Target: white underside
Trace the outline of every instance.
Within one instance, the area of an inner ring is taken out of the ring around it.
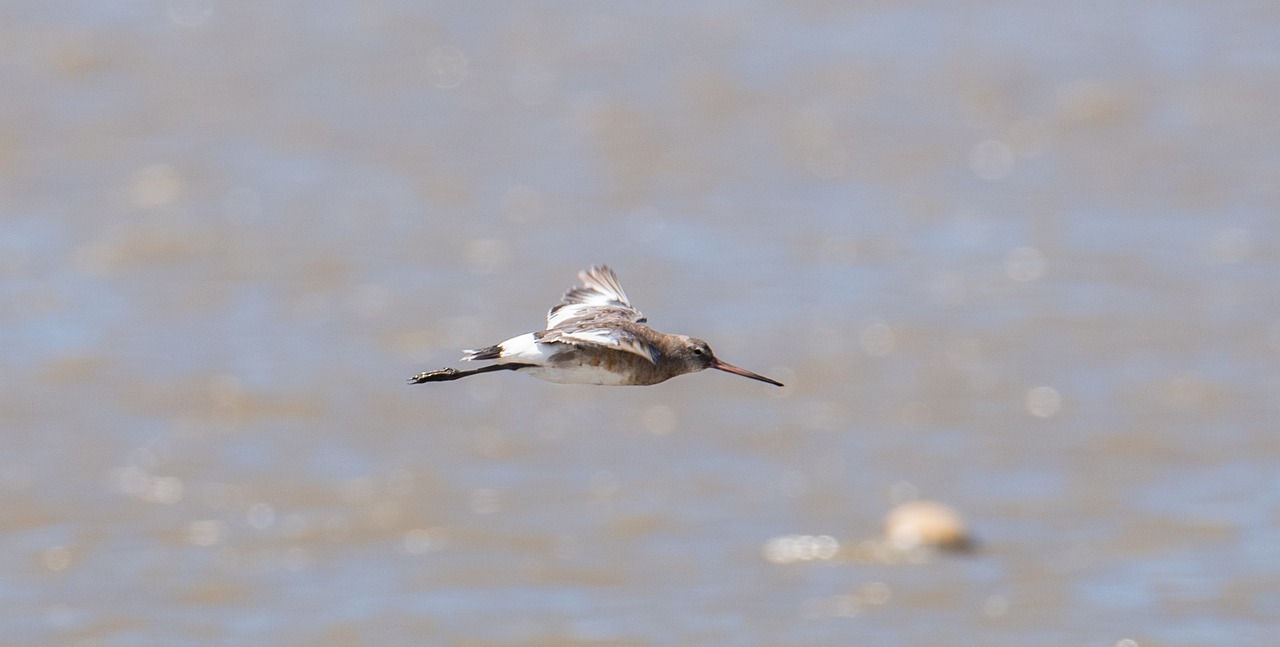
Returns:
[[[564,350],[564,346],[559,344],[542,344],[535,341],[533,333],[528,333],[507,340],[501,343],[502,353],[495,361],[500,364],[509,363],[523,363],[535,365],[518,371],[546,381],[564,384],[608,385],[623,385],[626,376],[612,372],[598,366],[578,365],[556,365],[550,358]]]
[[[604,385],[615,386],[624,385],[625,376],[617,373],[611,372],[599,367],[591,366],[554,367],[539,366],[521,369],[518,372],[533,376],[546,381],[565,384]]]

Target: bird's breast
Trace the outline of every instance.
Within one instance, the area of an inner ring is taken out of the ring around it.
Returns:
[[[631,353],[609,349],[594,349],[588,350],[573,348],[555,354],[543,365],[526,368],[521,371],[547,381],[570,384],[613,385],[649,385],[664,381],[668,376],[660,376],[656,366],[639,356]]]
[[[537,366],[520,369],[522,372],[546,381],[564,384],[604,385],[615,386],[635,384],[630,375],[611,371],[603,367],[589,364],[577,364],[579,365]]]

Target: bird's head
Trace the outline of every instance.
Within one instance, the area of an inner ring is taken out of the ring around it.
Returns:
[[[678,342],[672,350],[671,355],[689,372],[694,372],[712,368],[772,384],[778,386],[784,386],[780,382],[744,369],[734,366],[716,358],[708,344],[704,341],[696,338],[681,335]]]

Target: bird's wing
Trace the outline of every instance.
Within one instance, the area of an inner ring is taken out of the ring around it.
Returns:
[[[581,318],[599,319],[604,316],[623,319],[628,322],[641,323],[646,321],[645,317],[632,306],[612,269],[604,265],[598,265],[578,274],[582,285],[568,290],[557,305],[551,308],[547,316],[547,329],[551,330],[569,321]]]
[[[657,365],[658,350],[644,338],[640,331],[644,329],[628,317],[640,314],[627,307],[617,307],[597,306],[577,317],[562,321],[555,326],[537,334],[537,342],[542,343],[559,343],[582,348],[605,348],[635,354]]]

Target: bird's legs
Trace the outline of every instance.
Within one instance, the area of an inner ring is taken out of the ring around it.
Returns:
[[[418,384],[428,382],[435,382],[450,381],[473,375],[503,370],[517,370],[535,365],[524,363],[502,363],[482,367],[477,369],[462,371],[452,368],[446,368],[433,371],[420,373],[409,379],[409,384]]]

